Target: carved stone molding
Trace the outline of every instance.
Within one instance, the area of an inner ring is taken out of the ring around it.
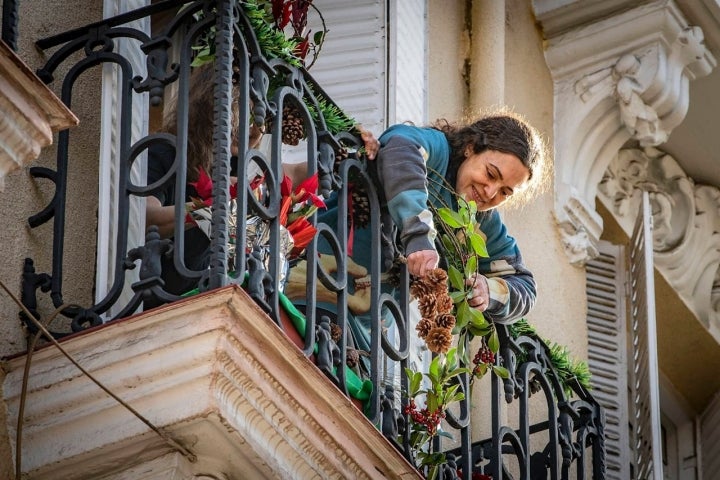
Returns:
[[[0,192],[3,188],[6,175],[20,168],[37,158],[42,148],[51,144],[53,140],[53,132],[77,125],[79,120],[30,69],[17,56],[4,42],[0,41]]]
[[[34,354],[25,409],[23,435],[23,475],[36,479],[113,479],[142,478],[215,479],[396,478],[420,478],[418,473],[364,416],[239,287],[230,286],[90,330],[63,340],[63,346],[74,358],[112,391],[190,452],[194,459],[173,448],[78,371],[51,345]],[[25,356],[7,361],[2,389],[8,408],[7,429],[14,444]]]
[[[602,221],[594,207],[598,184],[610,162],[629,140],[643,146],[656,146],[662,144],[671,132],[686,116],[689,98],[689,82],[695,78],[706,75],[716,66],[716,60],[703,44],[703,31],[698,27],[689,25],[673,1],[662,0],[619,11],[594,23],[585,23],[549,39],[545,57],[554,79],[555,213],[566,250],[573,264],[582,265],[597,254],[596,245],[602,230]],[[557,2],[535,0],[535,8]]]
[[[653,244],[655,265],[683,300],[716,338],[720,339],[720,188],[697,184],[685,174],[675,159],[661,150],[651,147],[621,150],[609,166],[598,188],[598,197],[613,214],[625,232],[631,234],[642,189],[650,193],[653,217]]]

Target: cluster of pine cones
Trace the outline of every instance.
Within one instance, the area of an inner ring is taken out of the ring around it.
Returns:
[[[422,318],[416,327],[417,335],[426,342],[429,350],[435,353],[445,353],[450,349],[453,339],[452,330],[456,323],[456,317],[452,314],[453,302],[448,292],[447,272],[440,268],[436,268],[422,278],[416,278],[411,282],[410,291],[413,296],[418,299],[418,305]]]

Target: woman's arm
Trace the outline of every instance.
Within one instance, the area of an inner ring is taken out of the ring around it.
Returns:
[[[400,238],[404,247],[409,273],[416,276],[423,276],[438,265],[439,257],[434,245],[436,234],[432,214],[427,206],[428,196],[426,184],[427,172],[423,151],[419,145],[410,139],[400,135],[396,135],[389,138],[379,151],[377,157],[377,172],[389,210],[394,222],[400,230]]]
[[[149,228],[150,225],[157,225],[161,238],[166,238],[174,236],[174,222],[175,208],[173,205],[167,206],[163,206],[158,198],[149,195],[146,199],[146,224]]]
[[[478,280],[478,291],[473,290],[473,295],[487,295],[484,305],[484,313],[491,320],[498,323],[510,323],[528,314],[535,304],[537,293],[537,287],[534,277],[524,264],[520,251],[514,238],[508,234],[506,228],[496,210],[487,213],[480,227],[487,237],[486,244],[490,256],[479,263],[480,274]],[[482,302],[479,297],[470,304],[476,307],[473,303]],[[482,305],[479,309],[483,310]]]

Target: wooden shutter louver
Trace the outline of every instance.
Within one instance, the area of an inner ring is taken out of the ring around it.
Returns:
[[[586,273],[588,341],[588,364],[592,374],[591,381],[594,396],[604,409],[605,417],[606,478],[610,480],[626,480],[630,478],[630,467],[631,459],[629,450],[627,358],[627,330],[625,293],[626,271],[625,251],[623,247],[600,241],[599,247],[600,255],[586,264]]]

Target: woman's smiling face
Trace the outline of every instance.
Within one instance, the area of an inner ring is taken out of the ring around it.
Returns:
[[[469,146],[466,150],[467,156],[458,169],[456,185],[456,192],[468,201],[475,201],[479,211],[489,210],[500,205],[510,198],[513,194],[523,187],[530,177],[529,169],[515,155],[494,150],[486,150],[480,153],[473,153]]]

